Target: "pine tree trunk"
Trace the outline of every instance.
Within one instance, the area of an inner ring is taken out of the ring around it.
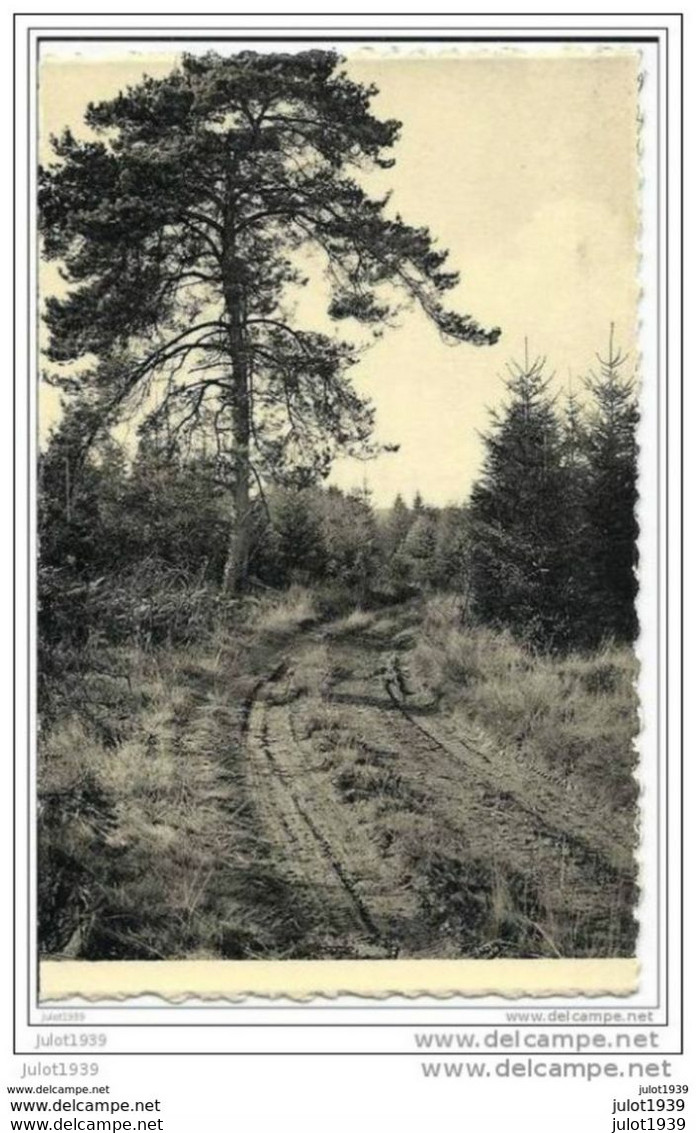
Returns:
[[[242,593],[248,584],[251,533],[249,448],[251,432],[248,359],[246,350],[244,320],[244,294],[238,282],[239,266],[236,262],[233,245],[230,245],[225,258],[225,298],[230,329],[229,333],[232,387],[229,405],[231,418],[233,442],[233,499],[228,550],[223,581],[224,589],[230,593]]]
[[[223,583],[225,590],[231,593],[240,593],[247,589],[251,535],[249,455],[249,410],[246,374],[233,378],[235,390],[232,410],[234,449],[234,480],[232,509],[228,550]]]

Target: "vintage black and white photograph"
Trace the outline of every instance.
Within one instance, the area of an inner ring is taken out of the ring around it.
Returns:
[[[51,44],[40,55],[38,106],[39,403],[37,480],[38,948],[43,961],[607,960],[636,957],[639,928],[640,445],[642,372],[639,328],[641,55],[636,46],[388,46],[372,43],[252,44],[209,41],[180,51],[170,44]]]

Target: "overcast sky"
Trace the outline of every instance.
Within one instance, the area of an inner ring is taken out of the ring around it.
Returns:
[[[500,402],[506,359],[523,356],[525,335],[532,353],[545,353],[561,387],[586,372],[607,342],[610,322],[615,322],[617,339],[635,360],[638,250],[637,54],[631,50],[532,54],[500,49],[483,55],[405,57],[396,53],[361,52],[347,63],[351,76],[380,88],[372,106],[376,115],[402,120],[401,138],[393,152],[395,167],[370,179],[375,193],[393,189],[392,207],[412,225],[427,225],[450,252],[450,265],[462,272],[462,282],[449,301],[487,326],[500,325],[504,332],[496,347],[446,346],[420,313],[409,314],[367,353],[354,372],[357,386],[376,402],[379,438],[402,445],[399,452],[368,463],[340,460],[331,479],[345,489],[367,482],[378,506],[389,504],[398,491],[409,499],[418,488],[428,502],[442,504],[466,498],[481,462],[480,430],[487,429],[487,407]],[[41,141],[68,125],[78,133],[86,102],[110,97],[146,73],[159,76],[172,68],[173,56],[146,54],[114,55],[102,45],[96,56],[76,58],[65,44],[60,58],[44,61],[41,71]],[[55,394],[42,400],[42,432],[55,413]],[[56,278],[53,266],[42,273],[44,291],[52,287]]]

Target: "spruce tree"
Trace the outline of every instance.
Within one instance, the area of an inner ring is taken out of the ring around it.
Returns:
[[[327,576],[332,580],[348,588],[359,602],[366,602],[379,565],[380,553],[377,524],[368,490],[357,490],[344,494],[331,488],[325,495],[322,529],[327,555]]]
[[[570,389],[559,414],[563,471],[565,532],[564,547],[567,580],[566,607],[569,629],[569,637],[573,644],[581,646],[589,642],[592,636],[588,623],[590,582],[587,569],[588,545],[587,499],[588,495],[588,427],[585,410],[576,389]]]
[[[134,565],[149,555],[189,576],[220,581],[225,566],[228,504],[227,494],[216,481],[214,461],[200,453],[187,453],[162,442],[157,436],[145,435],[141,440],[126,482],[120,517],[125,551]]]
[[[388,559],[397,553],[408,533],[412,522],[411,512],[400,493],[397,495],[384,523],[384,546],[385,554]]]
[[[554,405],[548,390],[550,378],[545,377],[545,359],[539,357],[530,363],[525,347],[525,364],[511,363],[506,384],[510,397],[502,412],[492,411],[492,427],[484,438],[486,448],[482,474],[471,494],[472,550],[472,579],[477,611],[482,620],[506,628],[543,647],[563,646],[571,633],[567,612],[568,568],[564,544],[566,536],[562,439]]]
[[[637,481],[638,467],[637,430],[639,412],[634,382],[622,373],[627,359],[614,344],[614,329],[612,325],[607,356],[597,355],[600,369],[587,378],[586,384],[593,397],[593,406],[589,416],[586,445],[587,475],[585,506],[587,529],[587,548],[585,564],[587,575],[587,623],[589,636],[596,641],[609,636],[621,641],[633,641],[639,631],[635,603],[638,587],[636,571],[638,562]]]
[[[42,568],[56,569],[67,575],[90,576],[118,566],[123,556],[122,508],[127,484],[127,462],[122,449],[111,437],[103,436],[89,449],[85,448],[84,437],[94,423],[92,405],[79,399],[68,406],[60,422],[51,433],[46,449],[39,461],[38,519],[39,553]]]
[[[326,560],[326,554],[315,496],[313,490],[283,489],[273,493],[270,504],[276,577],[276,584],[285,585],[294,582],[307,584],[321,576]]]
[[[422,506],[418,508],[413,504],[416,517],[403,543],[402,552],[409,565],[412,581],[421,588],[429,589],[436,579],[436,564],[437,530],[435,517]]]
[[[470,540],[468,514],[466,510],[459,507],[449,506],[441,510],[437,515],[436,532],[436,542],[434,558],[434,584],[440,588],[452,591],[463,598],[465,608],[470,586]]]

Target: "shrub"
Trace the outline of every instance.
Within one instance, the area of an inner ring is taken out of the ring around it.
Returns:
[[[240,603],[229,598],[213,584],[203,582],[157,559],[149,558],[128,571],[87,581],[77,579],[65,570],[46,568],[41,571],[39,582],[40,615],[39,620],[40,638],[44,647],[69,642],[79,646],[95,633],[109,643],[124,642],[147,644],[193,642],[228,620]]]

